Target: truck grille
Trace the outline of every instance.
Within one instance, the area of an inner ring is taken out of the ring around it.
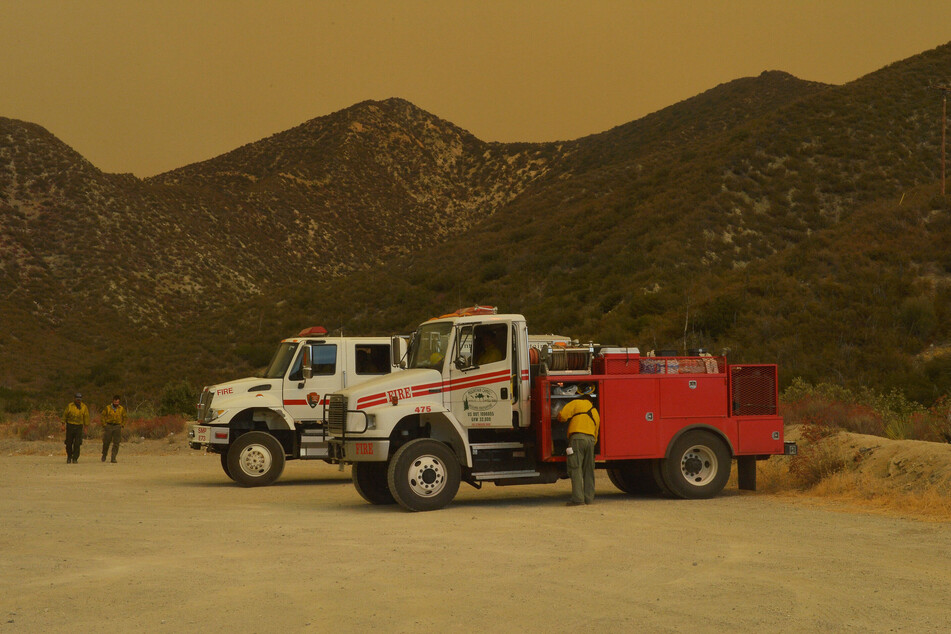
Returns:
[[[326,410],[325,414],[329,435],[337,437],[342,437],[345,431],[347,418],[347,400],[345,396],[338,394],[331,394],[327,397],[326,404]]]
[[[206,421],[210,412],[210,408],[214,393],[212,391],[205,389],[200,396],[200,399],[197,408],[197,421],[202,422]]]

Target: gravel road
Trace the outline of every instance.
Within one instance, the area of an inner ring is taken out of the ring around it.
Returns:
[[[222,473],[216,457],[188,451],[163,456],[120,452],[119,464],[102,463],[88,450],[76,466],[57,456],[0,456],[0,632],[79,631],[366,631],[541,631],[665,632],[780,631],[945,632],[951,622],[951,525],[823,510],[788,498],[730,490],[708,502],[627,497],[615,489],[600,471],[595,505],[567,509],[568,483],[520,487],[463,488],[449,508],[427,514],[365,504],[349,482],[349,473],[323,463],[290,462],[276,486],[250,489],[234,486]]]

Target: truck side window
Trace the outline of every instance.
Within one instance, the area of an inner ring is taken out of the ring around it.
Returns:
[[[475,328],[473,351],[475,364],[481,365],[505,360],[507,348],[506,344],[507,340],[506,336],[507,328],[505,324],[493,324],[489,325],[480,325]]]
[[[313,376],[321,376],[334,375],[336,371],[337,348],[336,344],[312,345],[312,356],[313,354],[312,364]]]
[[[303,380],[303,362],[306,355],[304,351],[307,347],[305,344],[302,348],[291,366],[291,370],[287,378],[291,381],[298,381]]]
[[[357,375],[377,375],[389,373],[390,369],[389,352],[389,345],[383,344],[367,344],[365,345],[357,345],[355,351],[355,370]]]

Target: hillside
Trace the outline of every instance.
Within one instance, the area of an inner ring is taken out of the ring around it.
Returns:
[[[118,377],[115,367],[133,355],[139,377],[167,370],[152,364],[150,349],[202,315],[230,308],[244,299],[374,266],[391,256],[442,241],[450,232],[461,232],[510,200],[546,169],[557,146],[490,145],[404,101],[365,102],[205,162],[142,181],[129,175],[104,174],[38,125],[0,118],[0,316],[18,328],[0,334],[3,356],[38,355],[42,373],[9,364],[0,369],[0,380],[14,388],[49,390],[63,383],[105,385]],[[42,361],[55,351],[79,362],[68,364]]]
[[[276,340],[315,322],[350,332],[405,332],[420,320],[463,304],[484,303],[527,314],[534,331],[556,331],[649,349],[661,347],[727,349],[736,361],[779,361],[785,382],[794,376],[901,388],[925,402],[951,389],[942,351],[951,338],[947,256],[948,204],[937,195],[940,140],[940,101],[927,85],[951,70],[951,46],[942,46],[841,86],[821,85],[774,71],[724,84],[683,102],[600,134],[556,144],[490,144],[399,99],[365,102],[197,164],[142,181],[127,175],[105,175],[37,126],[0,118],[1,315],[17,328],[0,333],[0,350],[6,354],[79,359],[67,365],[41,361],[42,373],[18,367],[0,369],[0,385],[52,394],[64,384],[153,392],[173,377],[201,384],[248,371],[263,363]]]
[[[780,362],[784,385],[796,376],[888,390],[897,388],[926,403],[951,390],[951,361],[942,353],[951,337],[948,244],[948,201],[937,195],[941,103],[926,81],[951,69],[951,47],[943,46],[842,86],[820,86],[774,73],[730,83],[636,122],[568,144],[560,163],[499,212],[463,236],[386,268],[325,285],[319,320],[354,331],[406,330],[422,319],[459,304],[485,303],[526,314],[536,331],[569,331],[580,337],[650,348],[704,348],[728,352],[733,360]],[[312,312],[297,310],[302,296],[293,290],[269,303],[262,298],[249,311],[274,334],[314,317]]]

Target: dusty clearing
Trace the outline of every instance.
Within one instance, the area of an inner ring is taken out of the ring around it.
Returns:
[[[59,444],[49,444],[53,455],[0,455],[0,631],[360,631],[370,628],[383,631],[710,631],[946,631],[951,617],[951,524],[829,511],[785,497],[729,491],[709,502],[632,498],[617,491],[599,471],[597,504],[589,507],[565,508],[569,485],[473,489],[464,484],[455,502],[442,511],[416,514],[365,504],[350,484],[349,473],[323,463],[290,462],[277,486],[252,489],[238,488],[223,476],[217,459],[166,441],[123,446],[117,465],[99,463],[95,442],[89,441],[78,465],[66,465]]]

